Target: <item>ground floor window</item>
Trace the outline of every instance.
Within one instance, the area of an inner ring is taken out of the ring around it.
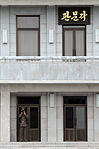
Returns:
[[[64,112],[63,116],[64,118],[64,141],[86,141],[87,139],[87,111],[86,113],[87,107],[87,97],[83,96],[65,96],[63,97],[64,103],[64,108],[63,106]]]
[[[17,136],[17,140],[20,142],[36,141],[40,141],[40,97],[18,97],[18,104],[17,115],[18,129],[17,127],[18,131]]]

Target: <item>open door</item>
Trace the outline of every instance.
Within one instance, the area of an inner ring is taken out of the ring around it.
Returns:
[[[18,97],[18,109],[17,116],[18,128],[17,126],[18,130],[17,137],[19,142],[25,142],[32,141],[30,142],[35,141],[40,141],[40,97]],[[25,121],[25,118],[21,116],[20,118],[20,116],[22,112],[22,109],[25,109],[25,112],[27,117],[27,121]],[[24,127],[24,120],[26,124],[25,126],[27,127]],[[22,122],[23,120],[23,125],[21,124]]]

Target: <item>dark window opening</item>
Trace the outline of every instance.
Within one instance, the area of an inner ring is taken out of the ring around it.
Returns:
[[[37,107],[33,107],[31,108],[30,109],[30,128],[38,128],[38,120],[39,112]]]
[[[86,99],[85,101],[86,97],[87,96],[67,96],[65,97],[64,95],[64,104],[86,104]]]
[[[73,107],[67,107],[66,110],[66,126],[64,127],[69,128],[73,128]]]
[[[39,101],[40,97],[17,97],[18,99],[18,104],[40,104],[40,99]]]

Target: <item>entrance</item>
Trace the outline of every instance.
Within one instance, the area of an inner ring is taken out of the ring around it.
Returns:
[[[66,96],[62,97],[64,98],[64,141],[86,141],[87,139],[87,132],[86,134],[87,126],[86,128],[87,124],[87,119],[86,110],[87,106],[86,101],[87,97],[83,96],[84,97],[76,96]]]
[[[17,116],[18,122],[17,120],[18,124],[18,129],[17,127],[18,131],[17,138],[19,142],[25,142],[32,141],[30,142],[35,141],[40,141],[40,97],[18,97],[18,105]],[[25,117],[24,119],[21,115],[22,115],[22,110],[24,110],[23,114],[24,112],[26,116],[26,121],[25,119],[24,121]],[[24,128],[24,123],[26,123],[25,126]]]
[[[82,28],[78,27],[80,28],[77,27],[73,28],[75,27],[71,28],[66,28],[64,25],[63,30],[63,56],[85,56],[86,54],[86,41],[85,43],[86,39],[85,32],[85,27],[80,27]]]

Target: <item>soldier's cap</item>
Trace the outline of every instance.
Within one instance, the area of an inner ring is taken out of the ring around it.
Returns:
[[[21,112],[26,110],[25,109],[25,108],[21,108]]]

